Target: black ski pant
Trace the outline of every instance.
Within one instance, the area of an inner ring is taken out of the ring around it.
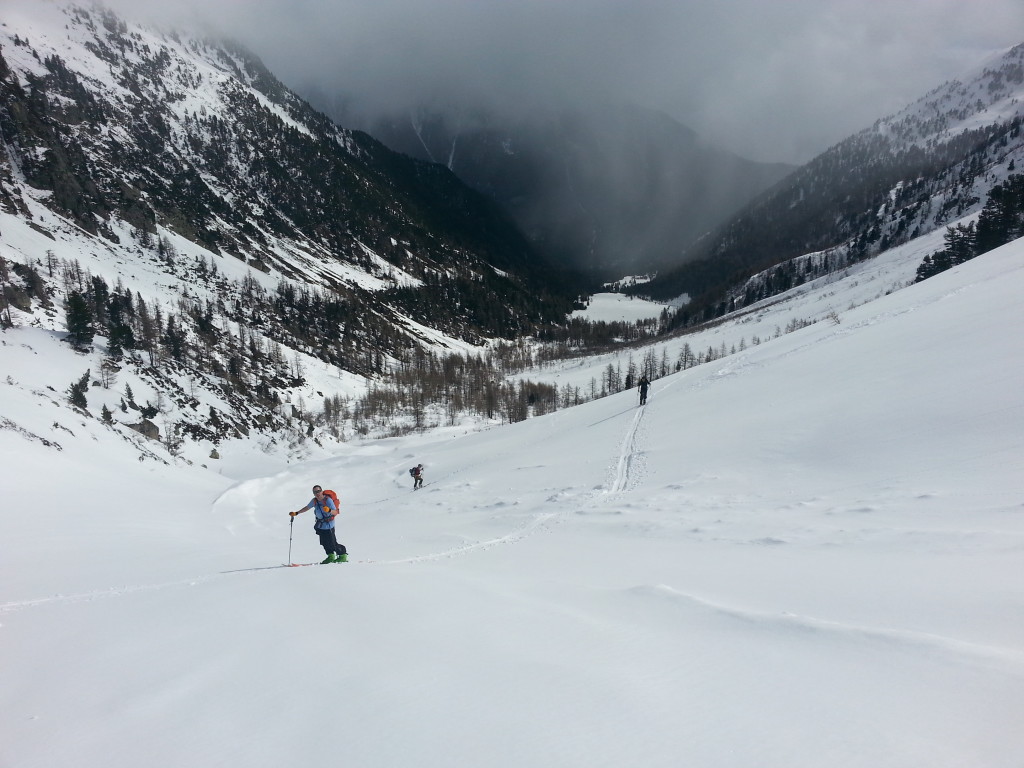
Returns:
[[[335,554],[340,555],[347,554],[347,550],[343,544],[339,544],[336,539],[336,532],[333,527],[328,529],[316,529],[316,532],[319,537],[321,546],[324,548],[326,555]]]

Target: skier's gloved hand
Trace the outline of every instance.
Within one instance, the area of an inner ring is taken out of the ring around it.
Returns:
[[[298,514],[294,511],[289,513],[289,516],[293,518]]]

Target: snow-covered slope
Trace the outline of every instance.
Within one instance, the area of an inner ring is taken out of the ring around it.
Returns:
[[[894,115],[877,121],[874,130],[889,137],[903,148],[948,140],[963,132],[1011,120],[1022,113],[1021,101],[1024,97],[1024,43],[991,57],[991,60],[955,80],[945,83]]]
[[[744,318],[762,328],[785,327],[796,305],[839,305],[839,322],[818,322],[656,381],[644,409],[630,391],[509,427],[351,444],[317,461],[236,478],[136,459],[118,436],[16,387],[0,386],[4,414],[14,405],[36,424],[61,423],[61,450],[11,428],[0,431],[6,498],[0,517],[0,700],[4,731],[0,764],[22,767],[355,764],[366,766],[673,766],[1018,768],[1024,744],[1024,587],[1019,577],[1024,540],[1024,345],[1019,333],[1024,247],[1020,240],[919,284],[889,292],[892,270],[818,283]],[[341,539],[352,553],[350,564],[291,569],[273,566],[321,559],[307,514],[290,531],[286,512],[303,505],[313,482],[336,488],[342,498]],[[425,462],[427,487],[414,493],[406,469]]]
[[[600,391],[602,380],[611,365],[623,379],[631,363],[638,367],[647,359],[660,375],[663,365],[665,373],[702,361],[716,361],[716,365],[729,365],[729,358],[810,325],[836,326],[838,330],[847,324],[850,311],[912,284],[923,256],[942,248],[944,232],[935,231],[871,259],[854,264],[841,271],[812,280],[783,293],[760,301],[717,322],[708,324],[683,335],[673,335],[644,345],[623,347],[613,352],[551,363],[522,373],[522,377],[546,382],[563,388],[570,386],[588,392],[592,387]],[[584,311],[591,319],[617,320],[610,310],[599,314],[611,298],[626,304],[627,300],[622,294],[599,294],[591,307]],[[647,317],[656,317],[660,310],[654,302],[637,302],[639,309],[648,308]],[[804,258],[814,258],[821,254],[810,254]]]

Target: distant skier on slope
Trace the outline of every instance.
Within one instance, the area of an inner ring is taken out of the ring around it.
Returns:
[[[414,490],[419,489],[423,484],[423,477],[424,467],[422,463],[421,463],[409,470],[410,474],[414,479]]]
[[[333,491],[324,491],[320,485],[315,485],[313,489],[314,497],[306,506],[288,514],[293,518],[309,509],[314,509],[316,520],[314,528],[327,555],[322,564],[341,562],[348,562],[346,547],[336,541],[335,521],[338,511],[337,498]]]
[[[640,406],[645,405],[647,400],[648,391],[650,383],[646,375],[643,375],[640,380],[638,386],[640,397]]]

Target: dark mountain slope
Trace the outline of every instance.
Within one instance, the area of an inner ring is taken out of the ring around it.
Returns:
[[[52,192],[47,203],[91,233],[115,237],[106,222],[114,215],[153,235],[158,223],[216,252],[229,253],[257,268],[309,280],[328,288],[339,283],[333,263],[353,268],[395,287],[414,281],[453,285],[476,294],[461,313],[443,308],[448,333],[510,335],[528,330],[533,322],[560,318],[569,307],[550,271],[504,212],[486,197],[466,187],[447,169],[399,155],[366,135],[341,129],[286,89],[259,61],[239,47],[157,33],[130,26],[109,12],[57,6],[45,12],[65,14],[67,38],[64,45],[14,36],[0,51],[0,125],[14,174],[36,189]],[[498,296],[503,310],[475,316],[468,308]],[[429,301],[416,319],[430,325]],[[453,314],[459,316],[460,329],[449,326]],[[447,291],[448,301],[461,302],[455,291]]]
[[[833,250],[840,261],[863,258],[954,221],[978,208],[987,191],[1011,173],[1022,152],[1021,116],[1024,111],[1024,46],[1018,46],[990,65],[964,79],[944,85],[901,112],[837,144],[763,194],[693,249],[698,259],[664,272],[642,289],[645,294],[668,300],[684,293],[697,298],[689,314],[690,319],[720,312],[735,304],[727,291],[752,275],[808,253]]]
[[[458,118],[438,114],[372,122],[366,128],[391,147],[417,157],[445,164],[469,185],[491,197],[512,215],[534,245],[551,260],[571,265],[601,278],[616,278],[631,272],[652,270],[684,259],[691,243],[794,168],[785,165],[755,163],[717,149],[700,140],[694,132],[662,114],[641,109],[609,106],[598,110],[525,115],[512,122],[487,113]],[[342,107],[337,118],[347,119]]]

